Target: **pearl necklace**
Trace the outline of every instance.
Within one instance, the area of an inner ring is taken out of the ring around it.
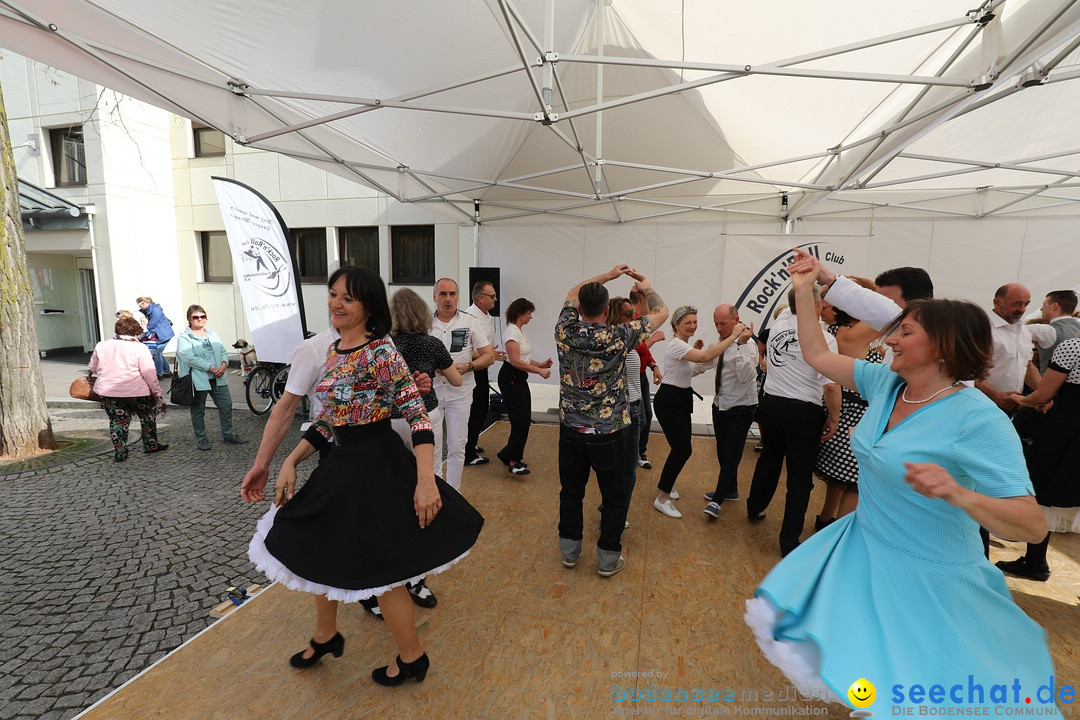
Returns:
[[[942,388],[923,399],[919,400],[909,400],[906,393],[908,387],[905,385],[901,398],[906,404],[922,404],[928,402],[937,396],[946,391],[962,384],[959,380]]]

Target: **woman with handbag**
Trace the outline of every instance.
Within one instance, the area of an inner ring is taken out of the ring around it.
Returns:
[[[188,327],[177,337],[177,351],[178,373],[182,377],[190,374],[194,392],[194,402],[191,407],[191,419],[198,450],[210,451],[211,446],[206,435],[205,420],[205,402],[207,395],[211,396],[219,412],[219,418],[224,442],[230,444],[243,444],[247,442],[236,435],[233,428],[232,409],[232,398],[228,388],[228,359],[224,344],[213,330],[207,329],[207,313],[201,305],[190,305],[186,312]]]
[[[89,370],[98,375],[92,389],[101,397],[101,404],[110,419],[110,433],[114,448],[114,462],[124,462],[128,457],[127,439],[132,414],[139,416],[144,453],[154,453],[166,450],[169,445],[157,442],[156,412],[164,406],[155,366],[150,351],[138,340],[143,331],[138,321],[131,317],[121,317],[115,324],[113,338],[98,343],[90,359]]]

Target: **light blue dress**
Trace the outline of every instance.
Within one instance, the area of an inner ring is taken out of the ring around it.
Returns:
[[[904,482],[905,462],[940,464],[964,487],[997,498],[1033,495],[1019,439],[1004,414],[978,390],[969,387],[922,407],[886,433],[885,427],[904,381],[887,366],[857,361],[854,369],[857,389],[870,405],[850,440],[860,468],[858,509],[810,538],[771,571],[748,603],[747,619],[765,653],[806,695],[847,703],[847,689],[861,677],[876,685],[877,699],[869,709],[878,716],[892,713],[892,705],[950,707],[995,704],[993,685],[1007,685],[1006,704],[1040,708],[1042,717],[1062,717],[1053,704],[1038,702],[1037,688],[1049,684],[1054,673],[1044,631],[1013,602],[1002,573],[984,558],[977,523],[965,512],[939,499],[926,498]],[[926,692],[935,684],[943,687],[935,702],[911,688],[916,684]],[[1013,682],[1020,680],[1019,703],[1014,700]]]

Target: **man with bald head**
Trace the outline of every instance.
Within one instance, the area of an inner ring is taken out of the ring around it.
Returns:
[[[477,318],[458,309],[458,284],[450,278],[441,278],[436,282],[433,298],[436,309],[429,334],[441,340],[462,376],[461,386],[454,387],[440,374],[433,381],[433,387],[443,412],[447,454],[445,481],[454,488],[460,490],[473,389],[476,384],[475,371],[489,367],[496,359],[490,339]],[[440,468],[440,458],[435,458],[435,468]]]
[[[993,364],[986,379],[975,382],[975,386],[983,392],[1003,410],[1011,415],[1017,404],[1009,398],[1009,394],[1021,392],[1025,383],[1034,388],[1038,385],[1039,372],[1032,362],[1032,344],[1036,341],[1042,346],[1046,346],[1046,340],[1041,335],[1034,339],[1030,327],[1022,321],[1032,297],[1029,290],[1019,283],[1008,283],[997,289],[993,302],[993,310],[989,315],[992,330],[993,352]]]
[[[704,495],[708,503],[704,509],[705,514],[714,518],[719,516],[720,508],[725,500],[739,499],[737,473],[745,446],[746,438],[757,408],[757,394],[756,371],[758,363],[757,343],[752,341],[752,328],[747,328],[713,363],[715,367],[714,393],[712,416],[719,469],[716,489]],[[713,318],[715,326],[721,340],[729,338],[740,318],[735,305],[721,304],[714,309]]]

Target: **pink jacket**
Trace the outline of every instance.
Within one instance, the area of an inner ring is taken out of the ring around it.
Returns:
[[[94,386],[95,392],[104,397],[132,397],[161,396],[161,389],[157,378],[155,365],[149,349],[135,338],[129,340],[114,338],[97,343],[88,367],[98,376]]]

